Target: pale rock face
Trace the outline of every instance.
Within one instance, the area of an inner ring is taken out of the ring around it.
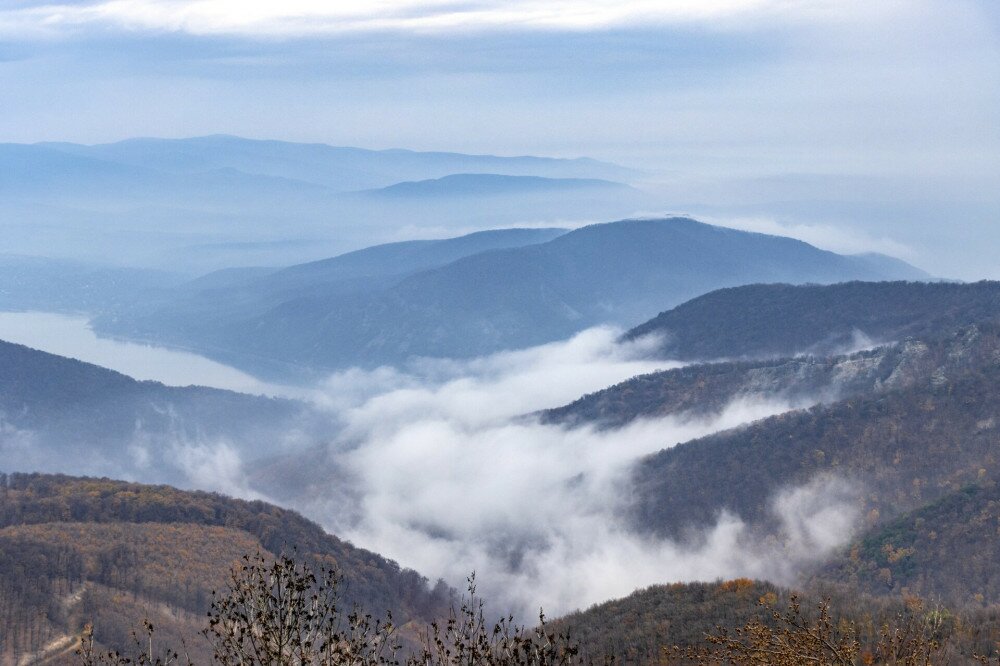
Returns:
[[[901,353],[901,360],[888,378],[881,383],[880,390],[896,390],[911,385],[918,371],[918,367],[922,360],[927,354],[929,350],[928,346],[920,341],[908,340],[900,343]]]

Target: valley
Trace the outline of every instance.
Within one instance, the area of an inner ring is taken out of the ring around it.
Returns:
[[[866,2],[862,0],[474,0],[289,0],[0,0],[0,666],[1000,666],[1000,4],[993,0]]]

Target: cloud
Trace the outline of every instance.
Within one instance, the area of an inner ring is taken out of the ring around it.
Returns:
[[[911,246],[884,235],[876,236],[856,228],[840,227],[829,224],[817,224],[782,222],[772,217],[764,216],[741,216],[717,218],[700,214],[699,219],[715,224],[737,229],[794,238],[823,249],[844,254],[855,254],[875,252],[906,260],[916,259],[919,255]]]
[[[331,2],[327,0],[286,0],[280,3],[269,0],[105,0],[81,3],[34,3],[0,12],[0,32],[14,33],[21,31],[57,33],[89,26],[145,31],[181,32],[198,35],[305,36],[394,31],[435,33],[477,30],[595,30],[637,25],[721,25],[735,27],[762,20],[827,19],[848,16],[863,3],[828,0],[801,2],[790,0],[562,0],[489,0],[478,2],[455,0],[383,0]]]
[[[502,609],[511,608],[529,617],[541,603],[548,613],[563,613],[655,583],[747,575],[784,578],[846,539],[854,520],[845,485],[831,481],[788,490],[775,499],[774,516],[782,528],[782,540],[757,545],[738,516],[724,514],[688,543],[661,540],[630,529],[626,514],[632,464],[643,456],[684,441],[790,409],[784,401],[738,400],[712,418],[694,419],[683,416],[636,422],[616,431],[542,425],[523,414],[570,401],[585,393],[664,365],[645,360],[647,340],[634,345],[616,345],[616,331],[596,328],[561,343],[467,361],[425,361],[405,370],[352,371],[335,376],[326,385],[327,405],[337,410],[345,426],[330,446],[323,481],[301,489],[297,506],[336,534],[457,586],[470,571],[476,571],[481,590]],[[314,470],[324,463],[309,461]]]

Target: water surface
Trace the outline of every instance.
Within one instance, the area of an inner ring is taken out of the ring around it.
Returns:
[[[256,394],[289,396],[298,392],[291,388],[267,383],[241,371],[196,354],[152,345],[98,337],[90,328],[86,316],[39,312],[0,312],[0,339],[25,345],[43,351],[80,360],[112,369],[140,380],[153,380],[174,386],[200,385]]]

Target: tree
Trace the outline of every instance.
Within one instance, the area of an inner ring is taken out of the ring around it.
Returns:
[[[733,633],[721,627],[706,638],[711,647],[682,649],[675,647],[670,651],[673,657],[692,661],[700,665],[729,664],[736,666],[798,666],[805,663],[820,666],[856,666],[877,664],[887,666],[931,666],[934,653],[939,649],[937,643],[928,637],[925,626],[903,618],[895,625],[885,624],[880,629],[877,643],[872,650],[862,650],[853,622],[834,623],[827,600],[818,604],[818,619],[810,620],[804,616],[798,598],[793,595],[786,611],[769,608],[762,600],[761,604],[770,614],[773,625],[755,618]]]
[[[213,646],[215,661],[225,666],[255,664],[266,666],[346,665],[357,666],[377,666],[397,663],[395,656],[399,648],[390,614],[383,621],[357,610],[344,614],[338,606],[338,587],[341,581],[335,570],[322,566],[316,573],[307,565],[282,555],[269,564],[260,553],[246,557],[233,572],[228,593],[213,600],[209,614],[209,626],[204,633]]]
[[[233,569],[227,592],[214,596],[204,635],[212,645],[212,661],[223,666],[401,666],[474,666],[566,666],[584,661],[566,634],[548,631],[542,614],[538,627],[530,630],[517,626],[510,615],[493,624],[487,621],[482,601],[476,595],[474,576],[469,577],[468,599],[442,624],[433,622],[426,632],[423,647],[412,650],[401,660],[401,645],[389,613],[383,621],[356,608],[347,614],[338,606],[338,590],[341,580],[336,571],[324,565],[315,570],[308,564],[283,555],[269,562],[261,553],[246,557]],[[102,653],[96,649],[92,630],[86,628],[79,654],[85,666],[118,666],[129,664],[152,666],[192,663],[171,650],[155,651],[152,623],[145,621],[143,638],[133,631],[137,652],[131,657],[115,652]]]

